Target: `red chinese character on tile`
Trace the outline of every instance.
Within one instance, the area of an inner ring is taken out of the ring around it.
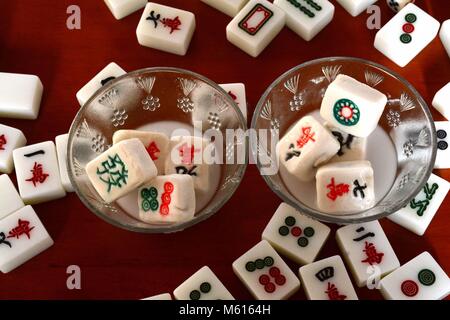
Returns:
[[[347,184],[342,183],[337,185],[335,184],[335,180],[333,177],[331,180],[331,183],[327,185],[327,188],[330,190],[326,197],[330,198],[333,202],[334,201],[340,196],[344,196],[343,195],[349,192],[350,188],[351,187]]]
[[[236,102],[236,104],[240,105],[239,104],[239,102],[238,104],[236,93],[235,95],[232,91],[228,91],[229,96]]]
[[[164,26],[164,27],[168,27],[171,29],[170,34],[177,30],[182,30],[179,28],[182,24],[178,16],[173,19],[167,18],[163,18],[161,21]]]
[[[337,288],[334,284],[330,283],[328,283],[327,291],[324,292],[328,295],[329,300],[344,300],[348,297],[340,294]]]
[[[194,159],[195,153],[200,151],[200,149],[195,149],[194,145],[192,145],[189,147],[187,143],[185,143],[177,150],[179,150],[179,154],[182,159],[181,160],[182,163],[187,164],[192,164]]]
[[[365,260],[362,260],[363,263],[368,263],[371,265],[376,264],[380,264],[382,261],[384,254],[385,253],[381,253],[377,252],[376,248],[373,243],[370,243],[366,241],[365,244],[365,249],[362,251],[366,253],[367,257]]]
[[[158,155],[160,152],[160,150],[155,142],[154,141],[150,143],[150,144],[146,149],[152,160],[158,160]]]
[[[19,219],[18,222],[18,226],[9,231],[9,235],[8,238],[13,238],[20,239],[18,238],[22,235],[26,235],[29,240],[30,238],[30,232],[34,229],[34,225],[33,227],[30,227],[30,222],[28,221]]]
[[[6,138],[4,134],[3,133],[0,137],[0,150],[5,150],[4,147],[7,143],[7,142]]]
[[[35,188],[38,183],[44,183],[45,181],[49,176],[49,174],[45,173],[44,173],[42,164],[38,164],[36,161],[32,170],[30,170],[32,173],[32,177],[26,180],[33,183],[33,184]]]
[[[297,141],[297,145],[299,148],[303,148],[303,146],[307,144],[310,141],[315,142],[316,140],[314,139],[315,133],[311,133],[311,127],[303,127],[302,130],[302,134],[300,137]]]

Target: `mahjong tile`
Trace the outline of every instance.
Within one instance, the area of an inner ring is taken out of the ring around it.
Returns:
[[[232,83],[228,84],[220,84],[220,85],[233,99],[238,106],[243,115],[245,120],[247,120],[247,109],[246,92],[245,85],[242,83]]]
[[[434,97],[431,105],[447,119],[450,119],[450,99],[448,98],[450,95],[450,82],[447,84],[436,93]]]
[[[299,273],[306,295],[309,300],[358,300],[358,298],[352,284],[341,257],[337,255],[304,266],[299,269]]]
[[[384,26],[377,32],[374,44],[375,48],[401,67],[405,66],[427,46],[437,35],[439,30],[440,24],[436,19],[412,3],[410,3],[400,11]]]
[[[354,224],[348,225],[337,230],[336,235],[336,239],[343,256],[351,270],[358,287],[368,286],[369,287],[374,284],[368,282],[375,272],[371,271],[375,269],[380,278],[390,273],[401,265],[381,226],[378,221],[371,221],[373,222]]]
[[[150,2],[146,5],[136,31],[138,42],[143,46],[152,48],[180,55],[185,55],[187,51],[195,29],[196,23],[194,14],[190,12]]]
[[[5,173],[10,173],[14,170],[13,154],[13,150],[22,147],[26,144],[26,139],[23,133],[18,129],[7,126],[0,124],[0,172]]]
[[[354,17],[358,16],[360,14],[370,6],[371,5],[378,1],[376,0],[337,0],[338,3],[349,13]]]
[[[116,78],[125,74],[126,72],[119,66],[115,63],[111,62],[103,69],[98,73],[86,84],[75,94],[80,105],[83,106],[95,92],[110,81]]]
[[[164,294],[160,294],[153,296],[142,299],[140,300],[160,300],[158,301],[167,300],[172,300],[170,293],[162,293]]]
[[[298,290],[300,286],[299,280],[286,264],[266,240],[263,240],[256,245],[231,264],[234,272],[256,299],[261,300],[283,300],[288,298]]]
[[[443,22],[439,35],[441,41],[446,50],[449,57],[450,57],[450,19]]]
[[[332,21],[334,15],[335,7],[327,0],[275,0],[274,4],[278,6],[284,10],[286,14],[286,23],[289,28],[295,32],[305,40],[309,41],[313,38]]]
[[[43,92],[43,87],[42,83],[38,77],[34,75],[7,73],[0,72],[0,117],[8,118],[27,119],[35,120],[38,116]]]
[[[392,11],[397,12],[404,8],[406,5],[410,3],[416,1],[414,0],[386,0],[387,4]]]
[[[234,300],[234,298],[222,283],[208,266],[204,266],[190,277],[174,290],[173,294],[176,300]]]
[[[7,273],[11,271],[53,245],[53,241],[31,206],[27,206],[0,220],[0,271]]]
[[[4,174],[0,176],[0,193],[1,197],[0,206],[0,220],[5,217],[14,212],[24,207],[23,201],[20,197],[14,185],[8,175]]]
[[[234,17],[243,7],[248,1],[249,0],[201,0],[201,1],[222,12],[230,16],[230,17]]]
[[[388,219],[402,226],[418,235],[423,235],[446,197],[450,189],[450,183],[447,181],[434,174],[431,174],[430,178],[419,193],[407,206],[388,216]]]
[[[450,280],[445,272],[428,252],[424,252],[419,255],[390,274],[381,280],[381,293],[385,299],[394,300],[439,300],[444,298],[450,294]]]
[[[329,227],[317,221],[303,215],[292,207],[283,202],[278,208],[266,227],[262,234],[262,239],[267,240],[277,251],[300,264],[307,264],[314,261],[327,239],[330,233]]]
[[[127,16],[136,11],[141,9],[146,5],[147,1],[148,0],[104,0],[109,9],[113,15],[117,20],[119,20]]]
[[[69,134],[63,134],[65,135],[60,135],[55,138],[55,142],[58,161],[59,166],[59,170],[62,184],[66,192],[74,192],[74,189],[70,180],[68,172],[67,163],[67,150],[68,140]]]
[[[55,145],[52,141],[44,142],[27,146],[14,150],[13,155],[16,170],[16,175],[20,194],[25,204],[35,204],[60,198],[65,196],[66,194],[61,181]]]
[[[257,57],[277,35],[285,25],[285,14],[282,9],[265,0],[250,0],[247,4],[234,18],[228,25],[226,29],[227,39],[233,44],[252,56]]]
[[[327,123],[323,125],[330,130],[332,134],[338,141],[340,145],[340,149],[334,157],[329,160],[329,162],[336,162],[351,161],[362,160],[366,159],[367,145],[367,138],[363,138],[354,136],[343,131]]]
[[[450,121],[437,121],[435,122],[437,141],[437,152],[435,164],[434,168],[439,169],[446,169],[450,168],[450,150],[449,146],[450,138],[449,134],[450,134]]]

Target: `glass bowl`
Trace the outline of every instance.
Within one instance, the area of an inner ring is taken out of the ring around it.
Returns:
[[[436,135],[434,123],[427,105],[418,92],[402,77],[381,65],[361,59],[346,57],[332,57],[312,61],[302,64],[286,72],[273,82],[261,97],[253,115],[251,127],[268,133],[255,135],[251,142],[253,156],[260,172],[271,189],[284,201],[310,217],[323,221],[341,224],[357,223],[379,219],[397,211],[408,204],[424,185],[432,172],[436,155]],[[307,114],[317,116],[323,96],[328,86],[338,74],[345,74],[371,86],[384,93],[389,99],[376,131],[368,138],[368,157],[372,160],[375,174],[375,190],[378,202],[373,208],[362,212],[334,215],[321,212],[316,205],[315,183],[308,187],[293,183],[279,170],[275,147],[276,143],[296,121]]]
[[[206,219],[215,213],[227,202],[239,185],[244,174],[248,161],[248,142],[246,138],[223,142],[218,148],[219,138],[215,143],[219,155],[226,157],[217,171],[217,189],[196,213],[194,219],[186,222],[171,224],[150,224],[142,222],[135,218],[138,208],[136,199],[135,209],[128,205],[126,211],[121,199],[113,203],[104,203],[89,181],[84,168],[88,162],[106,150],[111,146],[114,132],[123,129],[137,129],[150,128],[164,132],[170,136],[173,130],[184,129],[191,133],[207,133],[214,141],[214,134],[220,133],[224,134],[226,129],[247,130],[246,122],[238,107],[230,96],[214,82],[198,74],[189,71],[173,68],[159,67],[134,71],[108,82],[93,95],[78,112],[71,126],[68,143],[68,168],[70,179],[81,201],[97,216],[114,225],[131,231],[147,233],[158,233],[179,231]],[[238,149],[243,155],[239,161],[229,161],[228,157],[238,153]]]

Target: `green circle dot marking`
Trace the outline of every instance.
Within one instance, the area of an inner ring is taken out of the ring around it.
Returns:
[[[412,36],[408,34],[404,33],[406,34],[402,34],[400,37],[400,41],[405,44],[407,44],[411,42],[412,40]]]
[[[265,266],[269,267],[273,265],[274,263],[274,259],[272,257],[268,256],[269,257],[264,258],[264,262]]]
[[[248,261],[245,267],[247,271],[252,272],[256,270],[256,267],[254,262],[250,261],[249,263]]]
[[[312,227],[308,227],[304,229],[304,232],[305,236],[310,237],[311,237],[315,234],[315,230]]]
[[[144,212],[146,212],[150,210],[151,208],[151,206],[150,201],[146,200],[143,200],[142,203],[142,208]]]
[[[360,117],[360,112],[358,106],[352,101],[348,99],[339,99],[335,104],[333,108],[333,113],[336,120],[341,124],[345,126],[352,126],[356,125],[359,121]]]
[[[431,270],[427,269],[424,269],[420,271],[418,275],[418,279],[421,284],[426,286],[430,286],[434,284],[436,280],[436,276],[435,275]]]
[[[154,199],[153,198],[150,202],[150,208],[152,211],[156,211],[158,209],[159,205],[158,201]]]
[[[255,261],[255,265],[257,269],[263,269],[265,267],[265,263],[262,259],[258,259]]]
[[[195,290],[191,291],[189,296],[191,300],[199,300],[201,296],[201,294],[198,290]]]
[[[410,23],[415,23],[417,20],[417,16],[415,14],[411,13],[410,13],[405,16],[405,20]]]
[[[156,188],[152,187],[149,190],[150,197],[155,198],[158,196],[158,192]]]
[[[211,291],[211,287],[210,283],[206,282],[203,282],[200,286],[200,291],[203,293],[207,293]]]
[[[144,187],[141,191],[141,197],[145,199],[148,199],[150,197],[150,193],[149,189],[145,188]]]
[[[295,225],[296,221],[297,220],[293,217],[291,216],[287,216],[289,217],[286,217],[285,222],[287,226],[291,226]]]
[[[287,236],[289,233],[289,228],[287,226],[283,226],[279,228],[279,234],[283,236]]]
[[[309,242],[307,238],[303,237],[299,237],[301,238],[298,238],[297,242],[300,247],[304,247],[308,246]]]

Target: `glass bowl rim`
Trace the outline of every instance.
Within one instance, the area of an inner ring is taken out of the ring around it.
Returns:
[[[418,91],[402,76],[388,68],[375,62],[362,58],[339,56],[333,56],[310,60],[289,69],[274,80],[266,89],[260,98],[254,111],[250,127],[252,129],[256,129],[257,120],[264,106],[266,100],[274,88],[277,86],[291,74],[304,68],[314,65],[339,61],[359,63],[380,69],[395,78],[411,91],[419,103],[428,123],[430,123],[431,128],[431,140],[432,154],[426,170],[421,180],[416,183],[417,185],[410,194],[401,202],[397,202],[392,207],[392,212],[382,212],[378,214],[369,216],[358,217],[368,210],[359,212],[351,215],[333,215],[320,212],[300,203],[300,201],[291,201],[287,195],[276,187],[266,175],[261,175],[271,190],[284,202],[293,207],[300,212],[314,219],[325,222],[341,224],[350,224],[367,222],[381,219],[390,215],[396,212],[407,205],[420,191],[428,180],[432,173],[437,152],[436,135],[436,130],[432,116],[428,105]],[[259,171],[261,174],[262,165],[259,161],[257,143],[251,143],[252,153]],[[377,204],[369,210],[376,208]],[[383,201],[384,197],[377,202]]]
[[[215,214],[229,201],[240,185],[244,177],[249,161],[249,143],[247,137],[244,139],[245,149],[245,156],[244,163],[240,164],[236,164],[237,168],[233,176],[234,179],[238,179],[224,196],[220,198],[216,205],[205,213],[181,224],[167,225],[152,225],[152,228],[143,228],[120,223],[104,214],[94,206],[79,188],[75,181],[74,170],[71,160],[73,156],[71,147],[77,127],[74,123],[79,123],[84,111],[94,100],[98,99],[99,94],[111,88],[118,82],[126,78],[132,79],[133,77],[154,72],[167,72],[185,74],[193,77],[204,82],[208,85],[222,93],[223,97],[231,104],[238,117],[239,124],[246,132],[248,129],[247,122],[236,103],[229,95],[226,91],[215,82],[204,76],[195,72],[181,68],[173,67],[162,67],[156,66],[135,70],[124,74],[115,78],[100,88],[88,99],[84,105],[80,107],[71,124],[68,138],[66,166],[67,164],[69,178],[76,194],[83,204],[95,215],[113,226],[132,232],[148,234],[169,233],[178,232],[195,225],[209,218]],[[208,205],[199,212],[204,212]],[[228,165],[224,163],[220,165]]]

